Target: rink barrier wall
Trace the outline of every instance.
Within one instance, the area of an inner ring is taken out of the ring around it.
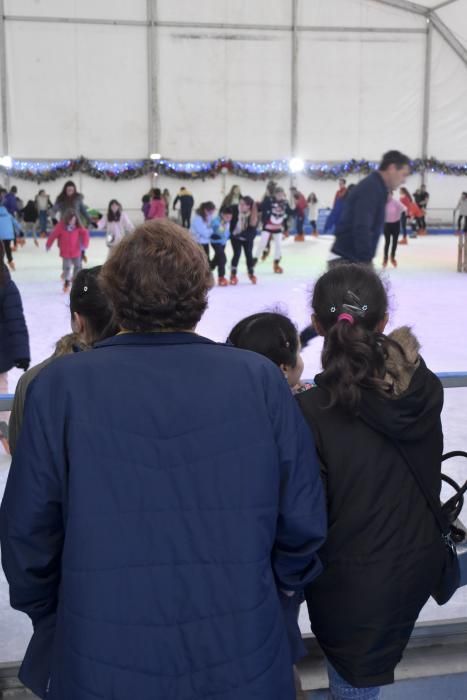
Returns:
[[[463,388],[467,387],[467,372],[441,372],[437,374],[444,388]],[[0,394],[0,411],[11,411],[12,408],[14,395],[8,394]],[[312,384],[314,380],[306,379],[303,382]]]

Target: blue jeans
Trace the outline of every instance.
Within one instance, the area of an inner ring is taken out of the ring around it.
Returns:
[[[345,681],[327,661],[327,667],[329,679],[330,694],[329,695],[329,700],[346,700],[354,698],[360,700],[377,700],[380,696],[380,687],[360,688],[356,688]]]
[[[40,233],[46,233],[47,231],[47,212],[43,210],[39,210],[39,217]]]

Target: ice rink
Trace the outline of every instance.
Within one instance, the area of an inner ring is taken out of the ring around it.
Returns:
[[[409,323],[414,329],[423,347],[423,355],[429,367],[435,371],[467,371],[467,274],[456,273],[457,239],[452,235],[431,235],[417,240],[410,239],[409,245],[398,248],[398,269],[388,269],[383,273],[389,288],[391,308],[390,328]],[[296,243],[290,239],[285,242],[282,261],[284,275],[273,274],[271,259],[257,265],[258,283],[255,287],[249,281],[242,260],[239,271],[240,282],[237,287],[215,288],[210,292],[209,307],[198,328],[198,332],[217,341],[224,341],[233,325],[241,318],[253,312],[279,307],[291,317],[301,329],[310,317],[309,298],[313,282],[325,269],[331,243],[331,237],[323,236],[318,239],[308,239],[303,243]],[[33,365],[50,355],[58,338],[69,331],[68,297],[61,290],[61,263],[56,247],[46,254],[43,240],[37,249],[29,239],[27,245],[15,255],[17,271],[12,274],[21,291],[30,334]],[[30,631],[30,624],[24,616],[10,611],[6,585],[3,577],[0,581],[0,616],[2,620],[2,631],[0,635],[0,658],[4,661],[21,659]],[[467,389],[450,389],[446,391],[443,419],[446,450],[467,449]],[[443,609],[430,602],[423,614],[424,620],[449,619],[467,616],[467,592],[465,588]],[[311,379],[320,367],[321,340],[317,339],[303,353],[305,365],[304,378]],[[104,262],[107,252],[103,238],[93,238],[90,245],[88,267]],[[459,462],[449,466],[449,473],[464,481],[467,477],[467,465]],[[8,459],[0,450],[0,493],[7,475]],[[10,390],[14,389],[19,373],[13,370],[10,374]],[[306,614],[302,613],[302,631],[308,632]],[[380,264],[382,256],[379,252],[376,261]]]

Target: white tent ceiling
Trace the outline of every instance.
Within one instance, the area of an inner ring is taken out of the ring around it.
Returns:
[[[417,2],[412,2],[409,0],[373,0],[373,2],[393,7],[397,9],[406,10],[416,15],[421,13],[425,13],[428,19],[434,13],[446,26],[459,41],[467,48],[467,0],[417,0]]]

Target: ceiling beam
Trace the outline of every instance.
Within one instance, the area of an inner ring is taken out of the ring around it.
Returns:
[[[442,8],[455,2],[457,2],[457,0],[446,0],[443,2],[441,2],[437,5],[431,8],[431,11],[436,11]]]
[[[408,0],[374,0],[374,2],[394,7],[395,8],[415,14],[423,15],[424,16],[428,16],[430,12],[430,9]]]
[[[436,13],[433,13],[430,18],[433,26],[467,67],[467,49],[457,38],[444,22],[439,17]]]

